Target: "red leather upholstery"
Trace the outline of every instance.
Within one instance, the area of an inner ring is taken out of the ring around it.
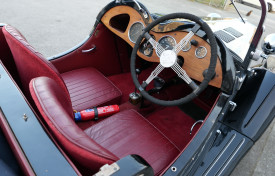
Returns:
[[[74,111],[75,110],[80,111],[87,108],[91,107],[115,104],[119,104],[122,94],[119,89],[115,87],[111,81],[110,81],[96,69],[90,67],[86,68],[75,70],[61,74],[62,77],[69,91]]]
[[[20,78],[23,88],[24,92],[29,96],[29,92],[28,85],[31,79],[37,77],[42,76],[46,76],[56,81],[63,90],[64,92],[68,93],[67,89],[60,75],[54,66],[47,60],[28,43],[18,30],[9,25],[7,25],[3,28],[3,32],[10,48],[15,61],[16,65]]]
[[[134,110],[129,110],[118,113],[100,122],[84,131],[79,128],[72,119],[73,114],[71,102],[69,101],[67,96],[55,81],[46,77],[40,77],[32,80],[29,86],[31,94],[39,110],[53,134],[61,145],[69,154],[73,158],[80,164],[94,171],[96,171],[103,165],[107,163],[109,164],[121,158],[131,154],[137,154],[143,157],[153,168],[157,176],[180,152],[175,145],[170,141],[158,130],[149,122]]]
[[[6,41],[5,37],[3,33],[3,28],[5,27],[0,27],[0,59],[1,61],[4,65],[9,71],[9,72],[12,76],[15,81],[19,81],[20,80],[19,77],[15,63],[13,59],[13,57],[7,42]]]
[[[95,172],[98,168],[107,163],[112,163],[118,159],[116,156],[98,144],[94,141],[77,126],[73,120],[73,112],[71,103],[66,94],[53,80],[46,77],[40,77],[32,80],[29,85],[30,91],[33,98],[40,112],[50,129],[50,130],[64,149],[68,152],[70,156],[80,163],[86,167],[95,169]]]
[[[118,50],[116,42],[116,38],[110,30],[103,24],[99,23],[96,27],[93,33],[85,43],[81,46],[75,50],[57,59],[51,60],[51,63],[57,68],[60,73],[64,73],[73,70],[86,67],[94,67],[106,76],[120,74],[122,70],[120,60],[123,56],[118,55]],[[86,50],[90,49],[95,46],[97,47],[94,51],[87,53],[82,53],[82,50]],[[128,53],[128,49],[126,46],[124,49]],[[127,57],[128,61],[129,62],[129,57]],[[127,65],[129,68],[129,64]]]
[[[53,64],[46,59],[30,45],[18,30],[9,25],[6,25],[3,30],[4,35],[11,50],[13,55],[23,88],[23,90],[27,97],[30,98],[30,95],[28,85],[31,79],[36,77],[45,76],[50,78],[56,81],[66,94],[71,94],[74,109],[79,111],[85,109],[96,106],[109,105],[108,103],[116,104],[120,103],[121,92],[106,78],[99,72],[95,69],[90,67],[89,68],[79,69],[73,70],[62,74],[62,77],[58,71]],[[63,78],[65,79],[65,84],[63,79]]]
[[[120,158],[124,157],[131,154],[136,154],[142,156],[153,168],[156,175],[158,175],[180,152],[178,148],[170,141],[157,129],[148,121],[134,110],[127,110],[114,115],[85,130],[86,135],[87,134],[94,140],[103,147],[107,149],[114,154]]]

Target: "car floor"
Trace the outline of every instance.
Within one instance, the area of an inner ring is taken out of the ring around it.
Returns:
[[[142,108],[138,105],[133,105],[128,101],[130,93],[134,92],[135,88],[130,73],[125,73],[123,74],[116,75],[108,77],[122,92],[122,102],[125,102],[120,105],[120,111],[131,109],[135,109],[146,118],[151,123],[159,130],[169,139],[181,150],[183,150],[195,134],[199,128],[201,124],[196,125],[193,130],[191,135],[190,133],[191,127],[197,121],[182,110],[182,108],[176,106],[170,107],[165,107],[153,104],[145,99]],[[164,90],[162,94],[157,94],[158,98],[165,99],[170,99],[175,97],[174,93],[170,94]],[[206,107],[201,107],[200,103],[194,103],[199,105],[192,108],[195,112],[196,108],[202,109]],[[180,86],[171,87],[167,89],[183,88]],[[200,118],[202,119],[206,117],[205,116]],[[207,112],[203,114],[207,115]]]

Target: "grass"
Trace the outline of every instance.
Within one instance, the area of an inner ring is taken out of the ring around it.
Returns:
[[[194,1],[202,3],[211,5],[215,7],[222,8],[226,7],[225,6],[225,4],[227,0],[192,0]]]

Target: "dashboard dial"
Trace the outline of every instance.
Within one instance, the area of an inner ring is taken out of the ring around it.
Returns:
[[[148,47],[146,47],[145,51],[144,49],[144,54],[149,57],[150,56],[152,56],[153,50],[153,48],[151,44],[149,44]]]
[[[158,42],[165,50],[173,50],[176,45],[176,41],[173,37],[168,35],[169,36],[165,36],[161,38]],[[160,58],[160,53],[157,52],[157,54]]]
[[[197,48],[195,52],[196,57],[200,59],[204,58],[207,54],[207,49],[203,46],[201,46]]]
[[[191,42],[189,40],[188,42],[182,49],[182,51],[186,52],[190,50],[191,48]]]
[[[140,46],[140,47],[139,51],[145,55],[145,56],[150,57],[152,56],[153,52],[153,47],[149,41],[148,40],[144,40]],[[155,38],[152,34],[151,36],[155,41]]]
[[[135,22],[137,23],[132,24],[131,28],[130,26],[129,35],[128,33],[130,41],[134,43],[136,43],[137,40],[140,35],[142,34],[144,27],[143,23],[139,22]]]

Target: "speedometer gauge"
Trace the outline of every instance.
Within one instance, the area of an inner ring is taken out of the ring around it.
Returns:
[[[144,28],[144,27],[143,23],[139,22],[134,23],[130,28],[129,33],[129,35],[128,33],[130,41],[134,43],[136,43],[137,40],[140,35],[141,35]]]
[[[163,37],[157,42],[163,47],[164,50],[173,50],[176,45],[176,40],[171,36],[168,35]],[[160,53],[158,52],[157,53],[157,54],[160,58]]]
[[[196,57],[200,59],[204,58],[207,54],[207,49],[203,46],[201,46],[197,48],[195,52]]]

